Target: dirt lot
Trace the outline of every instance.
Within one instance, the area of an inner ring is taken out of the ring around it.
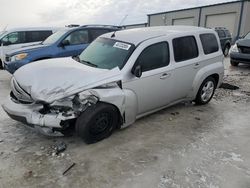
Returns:
[[[108,188],[112,187],[159,188],[199,187],[204,188],[250,188],[250,182],[250,75],[250,67],[245,65],[234,67],[229,66],[229,59],[225,59],[225,65],[226,69],[225,82],[238,86],[240,89],[235,91],[222,89],[217,90],[216,94],[211,103],[205,106],[197,106],[190,104],[180,104],[139,120],[132,126],[122,131],[118,131],[108,139],[93,145],[87,145],[75,136],[64,138],[48,138],[35,133],[19,123],[12,120],[0,109],[0,187],[49,187],[93,187]],[[10,89],[9,85],[10,75],[6,72],[0,70],[0,103],[3,103]],[[67,143],[67,149],[56,157],[51,146],[60,141]],[[65,175],[61,174],[74,163],[76,164]]]

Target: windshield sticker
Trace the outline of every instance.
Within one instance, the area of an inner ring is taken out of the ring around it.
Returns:
[[[125,50],[129,50],[131,46],[131,45],[124,43],[120,42],[116,42],[113,47]]]

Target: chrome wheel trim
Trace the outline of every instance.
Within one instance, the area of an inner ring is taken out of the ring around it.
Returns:
[[[215,82],[209,81],[207,82],[206,82],[201,91],[201,98],[203,102],[206,102],[210,100],[213,94],[215,86],[214,83]]]

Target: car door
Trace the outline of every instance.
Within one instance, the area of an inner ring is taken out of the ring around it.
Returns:
[[[124,86],[135,93],[137,97],[138,103],[138,115],[140,115],[153,110],[164,106],[169,103],[171,98],[172,92],[172,82],[173,84],[172,76],[173,68],[170,62],[169,46],[168,42],[159,42],[161,43],[156,43],[149,46],[144,49],[139,56],[135,62],[134,67],[141,65],[142,75],[139,79],[135,77],[130,80],[124,84]]]
[[[52,31],[50,30],[45,31],[47,30],[38,30],[36,31],[27,31],[25,32],[26,43],[22,45],[22,47],[27,46],[38,44],[43,41],[52,34]]]
[[[25,32],[21,31],[17,32],[12,32],[5,36],[1,41],[3,44],[3,53],[4,55],[11,51],[22,47],[22,46],[25,42]]]
[[[173,100],[177,101],[178,100],[185,99],[192,90],[193,82],[195,77],[197,73],[200,69],[202,65],[200,60],[198,47],[196,37],[194,36],[183,36],[181,37],[177,37],[172,40],[173,46],[174,58],[175,62],[174,64],[175,70],[172,76],[173,76],[174,82],[173,92],[174,92]]]
[[[62,42],[60,46],[59,44],[58,50],[57,57],[63,57],[76,56],[78,55],[88,46],[89,42],[89,33],[87,29],[82,29],[84,30],[77,30],[70,33]],[[65,41],[66,43],[66,45],[62,45]]]

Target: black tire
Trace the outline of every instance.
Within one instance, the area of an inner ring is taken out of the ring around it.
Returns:
[[[216,82],[214,78],[213,77],[209,77],[205,79],[201,85],[198,92],[196,96],[195,103],[198,105],[204,105],[210,102],[214,94],[214,92],[216,88],[217,83]],[[213,90],[211,85],[211,90],[210,88],[208,92],[209,94],[204,100],[204,97],[203,97],[205,93],[204,90],[205,87],[208,87],[208,84],[213,84]]]
[[[228,45],[226,45],[223,51],[224,56],[227,57],[229,54],[230,46]]]
[[[240,64],[238,62],[230,61],[231,65],[234,66],[238,66]]]
[[[119,117],[117,109],[113,106],[109,104],[103,103],[98,103],[95,105],[93,105],[85,110],[78,118],[76,122],[75,128],[76,132],[85,142],[85,143],[90,144],[95,143],[104,139],[110,136],[116,128],[118,124]]]
[[[0,59],[0,70],[4,69],[3,68],[2,61]]]

